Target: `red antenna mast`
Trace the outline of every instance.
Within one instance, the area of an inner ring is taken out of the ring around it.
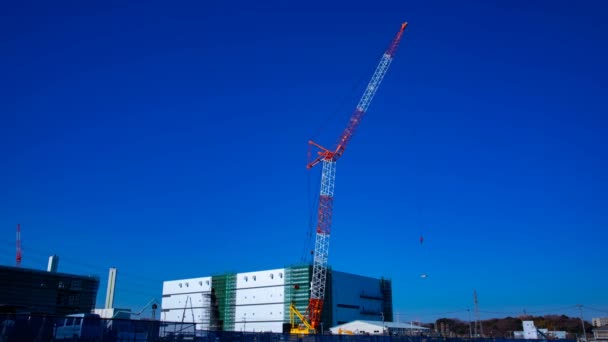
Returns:
[[[21,266],[22,257],[21,240],[21,231],[20,224],[17,224],[16,233],[16,266],[19,267]]]

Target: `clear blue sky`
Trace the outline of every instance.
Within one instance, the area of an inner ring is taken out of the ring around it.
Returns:
[[[3,3],[0,15],[0,263],[14,265],[14,224],[23,224],[24,267],[45,268],[48,255],[59,254],[61,271],[99,275],[102,281],[98,303],[103,303],[108,266],[119,267],[116,306],[140,308],[151,298],[161,298],[162,280],[274,268],[299,263],[307,253],[311,192],[318,192],[319,169],[305,170],[308,138],[331,147],[338,137],[379,58],[403,20],[410,21],[394,63],[346,153],[338,163],[330,263],[335,270],[393,279],[395,311],[405,320],[465,315],[476,288],[483,318],[530,312],[578,314],[576,310],[560,308],[583,303],[586,317],[608,315],[606,252],[608,237],[608,93],[607,2],[542,1],[410,2],[406,1],[274,2],[203,1],[183,2],[75,2]]]

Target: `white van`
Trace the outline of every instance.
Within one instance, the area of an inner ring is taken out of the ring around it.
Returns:
[[[102,321],[99,315],[95,314],[82,313],[80,314],[72,314],[58,320],[54,330],[54,334],[55,340],[67,340],[76,339],[79,341],[89,341],[94,342],[101,341],[103,336],[103,328]]]

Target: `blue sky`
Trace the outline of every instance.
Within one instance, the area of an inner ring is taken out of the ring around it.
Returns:
[[[3,4],[0,17],[0,263],[14,265],[14,224],[23,224],[24,267],[45,268],[48,255],[60,255],[60,271],[99,275],[102,281],[98,303],[102,304],[108,267],[119,267],[116,305],[138,310],[152,298],[160,298],[163,280],[282,267],[300,262],[312,247],[308,239],[311,195],[318,192],[319,169],[305,170],[308,139],[329,147],[335,143],[384,49],[403,21],[410,23],[387,76],[351,144],[338,164],[329,264],[336,270],[393,279],[394,306],[401,319],[430,321],[441,316],[465,316],[476,288],[483,319],[529,312],[578,314],[572,305],[584,304],[586,318],[608,314],[606,259],[608,187],[608,96],[607,5],[603,2],[520,1],[354,2],[209,2],[71,2]]]

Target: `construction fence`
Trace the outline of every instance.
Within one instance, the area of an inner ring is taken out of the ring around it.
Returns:
[[[130,341],[134,342],[161,341],[194,341],[197,337],[194,323],[164,322],[151,320],[103,319],[96,315],[83,315],[79,317],[57,317],[45,315],[15,314],[0,314],[0,342],[27,342],[66,341],[101,342],[125,342]]]
[[[266,342],[283,341],[306,342],[360,341],[397,342],[522,342],[527,340],[476,338],[472,339],[413,336],[320,335],[299,336],[286,334],[272,333],[209,331],[197,331],[194,323],[166,322],[151,320],[103,319],[93,315],[80,317],[62,317],[42,316],[23,314],[0,314],[0,342],[31,342],[63,341],[80,342],[168,342],[172,341],[213,342],[225,341],[242,342]],[[575,342],[575,340],[559,340],[565,342]]]

